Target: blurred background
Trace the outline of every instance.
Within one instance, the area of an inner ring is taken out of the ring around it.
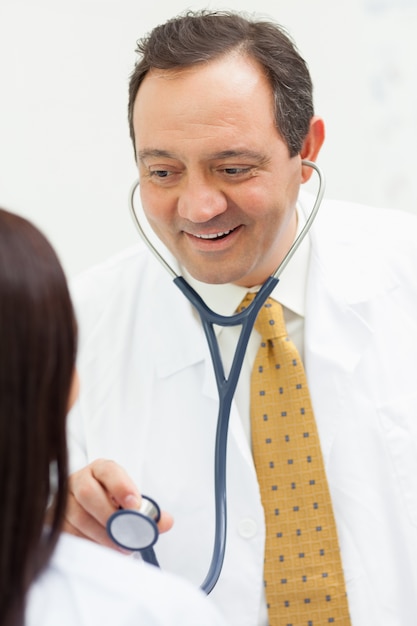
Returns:
[[[156,25],[185,10],[200,8],[240,10],[276,20],[288,30],[309,66],[315,87],[315,109],[326,121],[327,137],[319,162],[326,174],[328,196],[417,212],[417,179],[414,173],[414,148],[417,144],[417,0],[351,0],[343,4],[332,0],[230,0],[226,3],[161,0],[156,3],[131,0],[0,0],[0,205],[27,216],[45,232],[57,250],[69,277],[136,241],[137,235],[127,209],[128,191],[137,176],[126,118],[128,78],[135,62],[135,41]]]

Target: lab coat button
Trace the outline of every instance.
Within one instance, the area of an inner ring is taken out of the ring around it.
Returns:
[[[244,518],[239,521],[238,526],[238,533],[242,538],[249,539],[255,536],[257,532],[257,524],[253,519],[249,518]]]

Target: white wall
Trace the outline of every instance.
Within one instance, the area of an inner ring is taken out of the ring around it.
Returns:
[[[275,18],[288,29],[309,64],[315,86],[316,110],[327,123],[327,141],[319,161],[326,173],[328,195],[417,212],[417,183],[414,174],[414,149],[417,144],[417,36],[417,0],[351,0],[343,3],[332,0],[230,0],[226,3],[164,0],[155,3],[139,0],[0,0],[0,204],[27,216],[42,228],[56,247],[69,276],[135,241],[137,236],[127,211],[127,194],[136,173],[126,120],[127,80],[135,60],[135,40],[153,27],[187,8],[223,8],[240,9]]]

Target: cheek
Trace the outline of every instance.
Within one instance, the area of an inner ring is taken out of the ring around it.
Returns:
[[[272,223],[276,221],[278,216],[282,213],[286,204],[284,200],[277,191],[276,189],[268,189],[264,186],[260,185],[243,191],[242,193],[236,194],[233,200],[243,211],[248,218],[254,223],[261,225],[267,223]]]
[[[291,226],[296,204],[297,194],[294,188],[275,187],[267,189],[252,191],[252,193],[246,196],[245,204],[246,208],[246,215],[250,220],[252,224],[252,240],[255,247],[255,240],[260,248],[267,250],[280,244],[278,243],[291,236],[288,230]]]
[[[146,182],[140,186],[140,195],[141,205],[146,216],[149,222],[154,223],[162,223],[166,222],[170,213],[170,203],[165,194],[160,194],[157,189],[148,190]]]
[[[249,212],[255,217],[259,219],[275,223],[287,220],[286,216],[290,214],[295,207],[298,195],[299,183],[295,176],[270,176],[266,179],[260,185],[254,186],[246,196],[245,202]]]

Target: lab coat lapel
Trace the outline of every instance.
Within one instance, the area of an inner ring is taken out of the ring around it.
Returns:
[[[363,314],[369,301],[378,297],[393,286],[392,279],[375,270],[374,264],[379,262],[377,250],[372,250],[372,233],[358,232],[360,228],[360,216],[343,211],[339,213],[336,206],[325,203],[311,231],[311,258],[306,300],[305,347],[305,364],[313,404],[325,459],[328,458],[341,418],[349,418],[348,414],[351,407],[350,394],[357,393],[363,381],[354,373],[373,334]]]
[[[199,315],[178,287],[164,275],[154,284],[155,298],[161,298],[170,302],[169,312],[168,316],[162,308],[155,308],[154,313],[158,320],[159,333],[156,344],[157,353],[156,366],[158,377],[164,378],[175,374],[185,368],[195,366],[199,363],[203,363],[204,375],[202,390],[203,394],[213,399],[217,398],[217,390],[208,346],[200,320]]]
[[[157,319],[160,330],[156,343],[157,348],[156,365],[157,374],[161,380],[170,376],[174,376],[183,369],[202,366],[202,384],[200,390],[203,396],[213,401],[200,407],[199,413],[204,419],[217,420],[218,414],[218,391],[208,344],[200,320],[199,315],[174,283],[170,282],[165,272],[153,280],[154,299],[169,299],[170,305],[168,316],[162,308],[156,307],[153,312]],[[236,444],[238,449],[248,463],[253,464],[249,446],[243,428],[240,416],[233,401],[231,409],[229,432]]]

